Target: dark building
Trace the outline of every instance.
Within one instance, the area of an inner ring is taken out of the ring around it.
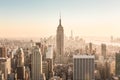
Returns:
[[[25,78],[25,67],[17,67],[17,79],[20,80],[24,80]]]
[[[0,57],[2,57],[6,58],[7,56],[7,51],[5,47],[0,47]]]
[[[116,53],[116,71],[115,71],[117,76],[119,76],[120,74],[120,52],[118,53]]]
[[[36,42],[36,46],[39,46],[40,49],[42,44],[40,42]]]
[[[61,62],[61,57],[63,56],[64,52],[64,30],[61,24],[61,17],[59,20],[59,24],[57,28],[56,42],[56,45],[57,49],[56,47],[57,55],[57,59],[59,55],[60,57],[60,64]]]
[[[106,44],[101,44],[101,54],[105,59],[106,57]]]
[[[92,43],[89,43],[89,53],[92,54]]]

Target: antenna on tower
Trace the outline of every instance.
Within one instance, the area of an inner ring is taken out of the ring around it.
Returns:
[[[60,19],[59,20],[59,25],[61,25],[61,11],[59,14]]]
[[[60,12],[59,16],[60,14],[60,20],[61,18],[61,10]]]

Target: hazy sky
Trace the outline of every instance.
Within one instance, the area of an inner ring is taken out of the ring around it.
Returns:
[[[72,29],[74,34],[74,35],[85,36],[112,36],[110,35],[116,36],[120,36],[120,0],[0,0],[0,37],[35,37],[55,35],[58,24],[59,18],[59,12],[61,12],[62,20],[62,24],[64,28],[65,34],[69,36]]]

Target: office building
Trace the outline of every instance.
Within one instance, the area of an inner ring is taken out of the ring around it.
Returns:
[[[46,79],[49,80],[49,74],[48,69],[48,65],[47,61],[43,61],[42,64],[42,71],[45,75]]]
[[[106,44],[101,44],[101,54],[105,59],[106,57]]]
[[[6,58],[7,56],[7,49],[4,47],[0,47],[0,57],[2,57]]]
[[[74,55],[73,58],[73,80],[95,80],[94,73],[95,63],[94,62],[95,58],[94,55]]]
[[[48,64],[48,78],[54,77],[53,76],[53,46],[51,45],[49,45],[47,49],[46,56],[46,60]]]
[[[53,49],[52,45],[48,45],[47,51],[46,54],[46,58],[49,59],[53,59]]]
[[[57,59],[58,63],[62,63],[62,59],[61,58],[63,57],[64,53],[64,30],[61,24],[61,17],[59,20],[59,24],[57,28],[56,42],[56,48],[57,54],[56,58],[59,58]],[[58,60],[59,60],[59,61],[58,62]]]
[[[120,52],[118,53],[116,53],[115,60],[116,64],[115,68],[116,66],[115,70],[116,68],[115,72],[117,76],[120,76]]]
[[[17,67],[23,67],[24,65],[24,53],[22,48],[20,48],[16,51],[17,53]]]
[[[24,80],[25,78],[25,67],[24,66],[22,67],[17,67],[17,79],[20,80]]]
[[[9,58],[0,58],[0,69],[1,73],[5,76],[3,76],[5,80],[7,80],[7,74],[8,76],[11,72],[11,59]]]
[[[89,43],[89,53],[92,54],[92,43]]]
[[[42,56],[40,50],[40,48],[36,46],[33,46],[32,50],[31,59],[31,70],[32,68],[31,72],[32,80],[40,80],[40,79],[42,72]]]

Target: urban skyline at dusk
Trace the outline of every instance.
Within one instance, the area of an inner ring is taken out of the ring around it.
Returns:
[[[114,36],[119,37],[120,32],[119,31],[120,27],[119,29],[120,23],[119,24],[120,18],[120,4],[119,6],[120,1],[115,1],[109,0],[111,1],[103,0],[98,1],[96,0],[91,0],[93,1],[85,0],[69,0],[71,1],[65,0],[55,0],[49,1],[51,0],[29,1],[19,1],[14,0],[10,1],[0,1],[0,31],[0,37],[5,37],[9,38],[14,37],[39,37],[55,35],[58,24],[59,15],[60,11],[61,13],[62,24],[64,28],[64,34],[68,36],[70,36],[70,33],[72,29],[75,36],[108,36],[106,37]]]

